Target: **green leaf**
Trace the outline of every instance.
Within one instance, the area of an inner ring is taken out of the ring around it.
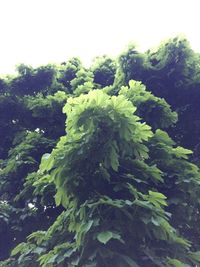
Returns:
[[[111,166],[115,172],[116,171],[117,171],[119,166],[118,153],[117,155],[116,149],[113,145],[111,148],[110,158]]]
[[[59,206],[61,204],[62,200],[62,193],[60,190],[56,192],[55,199],[56,206]]]
[[[196,251],[198,252],[190,252],[189,254],[192,260],[196,263],[200,263],[200,251]]]
[[[166,198],[166,196],[161,193],[152,191],[150,189],[149,194],[149,195],[158,199],[162,199],[165,200]]]
[[[180,261],[176,259],[168,259],[168,263],[172,266],[177,267],[185,267],[185,264],[184,264]]]
[[[175,143],[169,136],[167,133],[159,129],[157,130],[156,131],[154,138],[158,139],[160,142],[165,144],[169,146],[173,146]]]
[[[113,233],[110,231],[106,231],[99,233],[97,236],[98,241],[99,241],[104,244],[106,244],[109,240],[113,238]]]
[[[27,248],[27,244],[23,242],[24,243],[21,243],[14,248],[11,253],[11,256],[14,256],[21,252],[23,252],[24,248]]]
[[[53,157],[52,159],[51,154],[47,153],[43,155],[41,161],[40,168],[41,172],[48,171],[52,169],[54,162]]]
[[[192,154],[193,153],[192,151],[179,146],[177,147],[172,149],[176,156],[176,157],[186,159],[188,159],[188,155]]]
[[[124,244],[125,243],[123,239],[122,239],[120,234],[116,232],[107,231],[103,231],[105,232],[102,232],[97,235],[97,239],[102,243],[106,244],[110,239],[115,239],[119,241]]]
[[[34,253],[35,249],[37,249],[36,245],[35,244],[27,243],[23,243],[25,242],[21,243],[12,250],[11,255],[12,256],[16,256],[17,254],[21,254],[17,256],[17,261],[19,265],[19,266],[23,266],[24,260],[26,260],[31,257],[27,255],[29,254],[29,255],[33,253]]]
[[[165,200],[166,198],[166,196],[161,193],[157,192],[149,191],[149,201],[157,207],[160,207],[160,205],[163,206],[167,206],[167,204]]]

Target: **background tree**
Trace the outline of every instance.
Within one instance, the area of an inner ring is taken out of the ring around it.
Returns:
[[[141,81],[147,86],[147,89],[157,96],[163,98],[171,105],[173,109],[177,111],[179,118],[178,123],[168,131],[178,143],[188,148],[195,150],[195,155],[197,155],[196,162],[198,162],[199,146],[200,141],[199,138],[199,110],[198,101],[199,97],[200,71],[200,55],[191,49],[188,41],[185,38],[177,37],[164,42],[160,45],[157,50],[149,50],[144,53],[139,53],[136,49],[134,45],[129,46],[127,50],[119,56],[118,60],[119,64],[118,72],[115,81],[116,86],[121,85],[128,84],[130,79]],[[192,138],[191,137],[191,132],[193,133]]]
[[[76,79],[76,73],[80,70],[81,70],[83,66],[82,65],[81,61],[77,58],[72,58],[67,62],[63,62],[60,67],[59,70],[58,82],[64,85],[65,89],[68,93],[72,93],[73,91],[72,87],[71,82],[75,77]]]
[[[2,239],[0,246],[0,260],[8,257],[10,251],[15,245],[24,240],[27,235],[31,233],[34,229],[46,229],[60,212],[60,208],[55,208],[53,197],[48,195],[55,189],[50,189],[45,200],[44,198],[33,196],[33,188],[31,182],[24,187],[25,180],[27,176],[32,177],[32,181],[36,176],[41,157],[45,153],[52,150],[60,136],[64,134],[65,121],[65,117],[62,113],[62,108],[66,100],[66,94],[62,92],[54,94],[54,90],[63,89],[63,85],[56,82],[59,68],[48,66],[35,69],[22,64],[18,66],[19,74],[14,77],[10,76],[7,78],[2,79],[2,88],[0,96],[0,109],[1,113],[0,118],[1,129],[0,134],[1,139],[0,152],[0,188],[1,214],[0,218],[2,227],[0,228]]]
[[[91,67],[91,69],[94,75],[94,83],[98,84],[101,88],[112,85],[114,82],[117,66],[116,61],[112,59],[105,55],[104,56],[95,58]]]

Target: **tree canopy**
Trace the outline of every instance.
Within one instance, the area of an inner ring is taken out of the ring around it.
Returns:
[[[116,59],[105,56],[96,58],[90,68],[85,68],[78,58],[73,58],[58,65],[47,65],[35,69],[22,64],[17,67],[18,75],[0,79],[0,138],[0,231],[1,235],[0,248],[0,266],[20,267],[35,266],[50,267],[56,266],[101,267],[105,266],[128,267],[162,266],[167,267],[183,267],[200,265],[199,214],[200,179],[199,162],[199,117],[200,109],[198,101],[200,79],[199,74],[199,55],[191,49],[187,40],[177,37],[164,43],[155,51],[140,52],[132,45]]]

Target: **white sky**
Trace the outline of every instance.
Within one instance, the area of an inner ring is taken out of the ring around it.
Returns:
[[[194,49],[200,52],[200,0],[90,0],[0,0],[0,73],[12,73],[16,64],[23,63],[35,66],[55,62],[59,63],[67,60],[71,57],[76,56],[80,57],[83,62],[87,64],[96,56],[107,54],[113,56],[118,55],[131,42],[138,44],[139,49],[147,49],[158,45],[164,39],[180,34],[185,34]]]

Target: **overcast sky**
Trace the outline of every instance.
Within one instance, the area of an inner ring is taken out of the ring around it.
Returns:
[[[144,50],[158,45],[164,39],[180,34],[185,34],[192,46],[195,50],[200,51],[200,17],[199,13],[200,9],[200,0],[89,0],[0,0],[0,73],[8,73],[13,72],[16,64],[23,63],[35,66],[50,63],[59,63],[67,60],[71,57],[76,56],[80,57],[83,62],[88,65],[92,58],[99,55],[106,54],[113,56],[118,55],[131,42],[137,43],[139,49]]]

